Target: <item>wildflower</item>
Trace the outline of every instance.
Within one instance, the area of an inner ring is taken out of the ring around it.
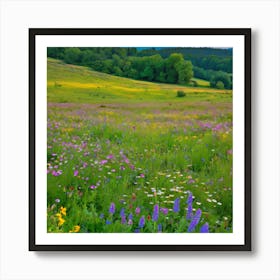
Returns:
[[[137,215],[140,214],[140,210],[141,211],[139,207],[138,206],[135,210],[135,212]]]
[[[149,214],[147,217],[148,222],[149,221],[151,220],[151,216]]]
[[[110,153],[107,157],[107,159],[113,159],[115,157],[111,154]]]
[[[65,207],[61,207],[60,209],[60,213],[65,216],[66,216],[66,208]]]
[[[115,213],[115,204],[113,203],[111,203],[109,210],[110,213],[113,214]]]
[[[140,233],[140,229],[139,228],[135,229],[134,233],[135,232],[136,233]]]
[[[130,213],[128,217],[129,220],[133,220],[133,215]]]
[[[160,211],[165,215],[167,215],[169,210],[167,209],[169,208],[160,208]]]
[[[101,160],[100,163],[100,165],[103,165],[107,163],[109,161],[107,160]]]
[[[173,210],[175,212],[179,212],[180,208],[180,198],[177,198],[176,200],[175,198]]]
[[[146,217],[142,216],[139,221],[139,227],[142,228],[144,227],[145,223],[145,218]]]
[[[112,224],[112,222],[108,220],[107,219],[105,223],[107,224],[105,225],[108,225]]]
[[[141,178],[144,178],[145,176],[142,172],[140,175]]]
[[[162,224],[158,224],[158,232],[162,232]]]
[[[91,188],[90,189],[94,190],[95,188],[96,190],[97,186],[93,185],[89,187]]]
[[[199,223],[202,212],[200,209],[198,209],[192,219],[188,228],[188,232],[192,232],[195,228],[198,223]]]
[[[125,216],[125,209],[123,207],[120,212],[120,216],[122,217]]]
[[[133,223],[132,219],[129,219],[128,221],[128,225],[132,225]]]
[[[191,219],[192,213],[193,208],[192,207],[193,198],[192,193],[190,193],[187,200],[188,206],[187,214],[186,219]]]
[[[76,225],[72,228],[74,229],[69,231],[69,232],[74,233],[76,233],[80,231],[80,226],[78,225]]]
[[[77,171],[79,170],[75,170],[74,172],[74,176],[77,176],[79,172]]]
[[[124,215],[122,216],[121,217],[121,224],[126,224],[126,216]]]
[[[153,215],[152,219],[153,221],[157,221],[159,217],[159,206],[157,203],[154,207]]]
[[[62,171],[60,170],[57,171],[53,170],[52,173],[53,176],[58,176],[62,174]]]
[[[204,223],[206,224],[202,225],[201,229],[200,227],[200,232],[203,233],[209,233],[209,227],[208,223]]]
[[[102,212],[99,217],[101,219],[103,219],[104,218],[104,214]]]
[[[64,224],[65,220],[66,219],[60,218],[58,218],[58,226],[62,226]]]
[[[56,201],[54,202],[59,203],[60,201],[60,199],[58,198],[54,200]]]

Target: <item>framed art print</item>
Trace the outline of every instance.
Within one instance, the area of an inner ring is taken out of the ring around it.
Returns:
[[[251,29],[29,29],[29,77],[30,87],[29,106],[30,160],[29,249],[33,251],[54,250],[154,250],[247,251],[251,249]]]

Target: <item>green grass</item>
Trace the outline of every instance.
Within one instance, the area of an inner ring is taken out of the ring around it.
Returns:
[[[196,78],[192,78],[191,80],[196,82],[199,87],[210,87],[210,82],[205,80]]]
[[[159,84],[132,80],[92,71],[83,67],[68,65],[49,58],[48,63],[48,187],[48,232],[64,232],[75,231],[74,226],[79,226],[76,231],[85,232],[157,232],[160,223],[163,232],[187,232],[191,220],[186,220],[187,201],[190,191],[194,197],[192,215],[200,208],[202,213],[199,223],[194,231],[198,232],[203,224],[208,223],[210,232],[232,232],[232,91],[206,88],[181,87],[177,85]],[[155,205],[168,210],[168,214],[161,212],[157,221],[152,221],[153,211]],[[174,200],[180,198],[180,208],[178,212],[173,212]],[[187,92],[186,96],[181,98],[176,97],[177,89]],[[139,222],[141,216],[145,216],[145,226],[139,229]],[[108,212],[112,202],[117,209],[114,214]],[[122,208],[125,214],[125,221],[119,216]],[[140,214],[136,214],[135,209],[140,207]],[[129,223],[129,213],[134,216]]]
[[[233,93],[229,90],[219,90],[210,88],[196,87],[196,88],[177,85],[154,83],[129,79],[110,75],[90,70],[84,67],[66,64],[60,61],[53,59],[48,59],[48,102],[69,103],[70,102],[78,103],[97,103],[128,102],[151,101],[164,102],[168,101],[177,102],[181,102],[181,100],[177,100],[176,96],[178,90],[182,90],[187,93],[188,100],[210,101],[211,100],[215,101],[217,100],[230,101]]]

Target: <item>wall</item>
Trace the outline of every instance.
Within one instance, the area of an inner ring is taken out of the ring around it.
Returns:
[[[156,279],[275,279],[280,279],[279,265],[280,261],[279,181],[279,51],[279,1],[262,0],[230,1],[122,1],[25,1],[10,1],[4,0],[0,2],[1,50],[1,98],[0,102],[1,126],[1,180],[0,207],[1,213],[0,258],[0,279],[6,279]],[[253,197],[253,252],[161,252],[135,252],[131,253],[121,252],[77,252],[37,253],[28,251],[28,27],[88,27],[92,28],[105,27],[183,27],[187,28],[194,27],[249,27],[253,28],[252,67],[252,104],[253,128],[252,141],[253,180],[252,185]]]

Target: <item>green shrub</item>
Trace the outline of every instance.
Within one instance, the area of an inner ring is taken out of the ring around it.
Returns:
[[[220,89],[224,89],[224,83],[222,81],[218,81],[216,84],[216,88]]]
[[[186,95],[187,94],[183,91],[179,90],[177,92],[177,97],[185,97]]]

